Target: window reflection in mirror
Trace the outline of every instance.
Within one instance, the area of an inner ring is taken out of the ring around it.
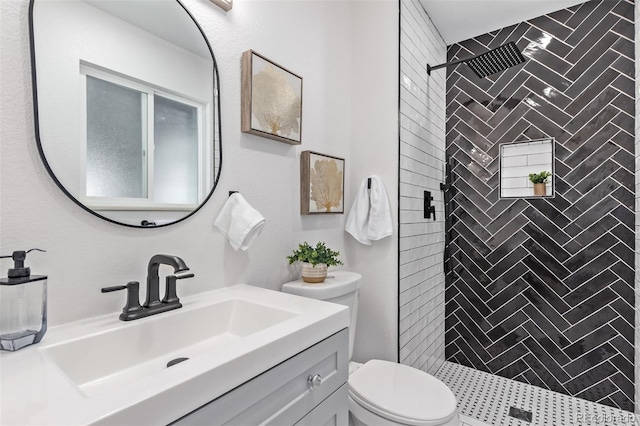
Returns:
[[[146,159],[147,145],[147,94],[139,91],[105,81],[95,77],[86,76],[86,87],[86,196],[100,198],[147,198],[147,163]]]
[[[174,208],[194,209],[207,194],[203,189],[212,168],[211,147],[205,141],[202,119],[206,105],[177,94],[167,94],[150,86],[83,67],[86,90],[85,114],[86,118],[86,180],[85,203],[95,209],[126,208],[146,208],[151,209]]]
[[[211,194],[220,170],[219,116],[215,62],[209,46],[200,29],[181,3],[175,0],[32,0],[34,74],[36,78],[34,89],[37,96],[39,142],[43,159],[55,177],[73,199],[84,207],[109,220],[137,227],[145,220],[163,224],[178,221],[189,215],[206,201]]]
[[[554,197],[554,142],[553,138],[539,140],[501,144],[500,149],[500,198],[527,198],[538,197],[542,195],[534,195],[534,185],[530,178],[530,174],[539,174],[544,171],[552,173],[546,182],[545,197]]]

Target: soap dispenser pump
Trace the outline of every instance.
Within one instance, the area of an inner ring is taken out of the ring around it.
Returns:
[[[30,268],[24,265],[27,253],[35,250],[43,252],[46,250],[36,249],[25,251],[14,251],[12,255],[0,256],[0,258],[12,258],[14,262],[14,267],[9,269],[7,277],[0,279],[0,350],[15,351],[29,345],[40,342],[47,329],[47,290],[46,286],[47,276],[37,275],[31,275]]]

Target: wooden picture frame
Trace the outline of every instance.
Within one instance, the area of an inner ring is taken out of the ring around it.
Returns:
[[[242,79],[241,96],[242,100],[241,115],[241,131],[293,145],[301,145],[302,115],[302,78],[281,66],[252,50],[248,50],[242,54]]]
[[[303,151],[301,154],[301,190],[301,215],[324,214],[344,214],[344,182],[345,160],[341,158],[315,152],[311,151]]]

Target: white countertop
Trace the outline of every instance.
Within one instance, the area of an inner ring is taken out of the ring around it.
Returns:
[[[222,350],[212,351],[190,359],[187,363],[146,376],[113,390],[89,397],[46,355],[46,348],[70,340],[120,327],[132,327],[136,322],[153,320],[154,316],[129,322],[119,321],[117,313],[51,328],[40,343],[15,352],[0,351],[0,425],[79,425],[83,424],[158,425],[172,422],[314,344],[349,326],[348,307],[245,285],[238,285],[182,298],[183,308],[157,315],[179,315],[180,311],[193,309],[235,297],[296,311],[299,315],[233,342]]]

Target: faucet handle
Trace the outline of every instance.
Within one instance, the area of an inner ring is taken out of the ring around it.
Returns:
[[[132,281],[123,286],[115,286],[102,288],[100,292],[105,293],[127,289],[127,300],[125,305],[119,318],[124,321],[131,320],[137,318],[136,313],[142,310],[142,307],[139,302],[139,282],[135,281]]]
[[[176,304],[182,306],[179,301],[177,294],[176,286],[177,280],[182,279],[191,278],[195,276],[192,272],[188,274],[184,274],[170,275],[166,277],[165,297],[161,301],[166,304]]]
[[[104,293],[112,292],[126,289],[128,287],[124,285],[120,286],[114,286],[101,288],[101,292]]]

